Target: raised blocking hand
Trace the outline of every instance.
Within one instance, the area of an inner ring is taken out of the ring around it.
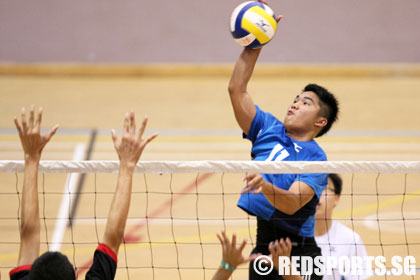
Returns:
[[[39,160],[43,149],[45,146],[56,132],[59,126],[55,125],[49,132],[45,134],[41,134],[40,130],[42,118],[43,110],[42,106],[38,110],[37,118],[35,121],[35,114],[34,105],[31,105],[30,109],[30,113],[28,122],[27,123],[25,112],[25,108],[21,108],[21,121],[22,125],[19,124],[17,117],[14,118],[14,122],[18,131],[23,150],[25,155],[25,159],[32,158]]]
[[[148,143],[159,135],[156,133],[149,137],[144,139],[143,136],[147,123],[148,119],[146,116],[144,119],[138,133],[136,131],[136,126],[134,112],[130,112],[125,114],[123,129],[123,134],[121,140],[117,136],[115,130],[112,130],[112,137],[114,144],[115,149],[119,157],[121,164],[126,164],[127,166],[134,167],[137,163],[144,149]]]

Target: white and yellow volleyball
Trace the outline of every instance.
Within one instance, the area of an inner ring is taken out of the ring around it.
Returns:
[[[260,2],[254,1],[249,1],[241,4],[235,8],[232,14],[230,22],[230,27],[231,33],[237,43],[244,47],[259,48],[268,43],[275,35],[277,28],[277,22],[273,10],[268,6]]]

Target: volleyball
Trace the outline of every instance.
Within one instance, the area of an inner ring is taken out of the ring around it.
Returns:
[[[268,6],[260,2],[254,1],[249,1],[241,4],[235,8],[232,14],[230,22],[230,31],[236,42],[243,47],[255,48],[259,48],[268,43],[274,37],[277,27],[277,22],[273,10]]]

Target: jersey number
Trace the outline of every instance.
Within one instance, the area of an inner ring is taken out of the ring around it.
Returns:
[[[277,144],[272,150],[269,156],[265,161],[273,161],[278,162],[283,160],[289,156],[290,155],[288,151],[280,144]]]

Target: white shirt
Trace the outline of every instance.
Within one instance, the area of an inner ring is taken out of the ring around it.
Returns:
[[[332,220],[331,228],[327,233],[321,236],[315,236],[317,246],[321,248],[322,254],[325,257],[330,256],[338,258],[342,256],[346,256],[350,258],[353,256],[358,256],[363,257],[368,255],[362,240],[358,234],[346,226],[334,220]],[[362,275],[340,275],[338,269],[333,269],[333,275],[324,275],[323,280],[339,280],[343,279],[347,280],[360,279],[360,280],[368,278],[372,275],[372,271],[367,267],[365,262],[363,262],[362,270],[367,272]]]

